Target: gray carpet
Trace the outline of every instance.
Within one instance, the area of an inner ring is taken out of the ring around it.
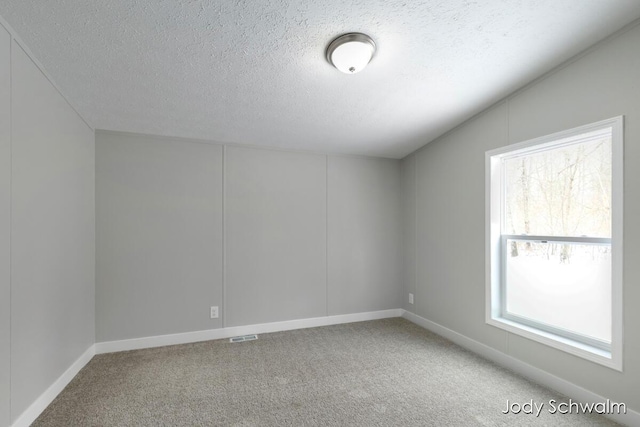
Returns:
[[[602,426],[615,424],[601,416],[581,414],[551,414],[544,409],[540,416],[520,414],[502,414],[507,401],[524,403],[531,400],[548,403],[550,399],[567,400],[557,394],[497,366],[401,318],[396,318],[261,335],[258,341],[232,344],[224,340],[124,352],[95,356],[33,424],[39,426],[342,426],[520,426],[541,425],[574,426]]]

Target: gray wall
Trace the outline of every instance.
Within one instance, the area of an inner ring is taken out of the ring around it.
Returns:
[[[400,298],[401,270],[401,210],[400,173],[399,162],[386,160],[343,157],[329,157],[328,162],[328,247],[329,275],[328,298],[330,315],[370,311],[401,307]]]
[[[10,123],[10,55],[11,38],[8,32],[0,25],[0,426],[9,425],[10,417],[10,200],[11,170]]]
[[[327,310],[326,291],[326,157],[321,155],[231,147],[227,147],[225,161],[225,198],[226,264],[225,299],[226,326],[234,326],[324,316]]]
[[[636,411],[640,410],[640,396],[637,392],[640,381],[640,335],[637,330],[640,320],[640,269],[637,261],[640,257],[640,181],[640,170],[636,164],[640,158],[640,68],[640,27],[636,27],[598,46],[587,54],[533,84],[405,159],[402,164],[405,181],[405,233],[416,233],[415,261],[406,258],[405,269],[415,270],[416,303],[412,310],[419,315],[557,376],[615,401],[623,402]],[[487,325],[484,320],[485,244],[484,151],[611,117],[625,115],[624,284],[624,373],[618,372]],[[405,271],[405,292],[412,287],[412,272]],[[414,251],[410,239],[405,239],[405,253]],[[410,211],[414,202],[416,209],[415,224],[411,223]],[[412,199],[409,187],[416,185],[416,197]]]
[[[415,156],[408,156],[401,161],[401,182],[402,190],[401,194],[402,216],[402,220],[401,224],[402,228],[402,272],[401,270],[402,283],[401,296],[402,308],[409,311],[414,311],[414,305],[410,304],[409,299],[409,293],[413,294],[415,299],[416,289],[416,270],[415,266],[416,256],[416,181],[415,177],[416,171],[416,167]]]
[[[400,161],[336,156],[232,146],[225,147],[189,140],[139,136],[109,132],[97,132],[97,151],[97,342],[261,323],[397,308],[400,303]],[[222,321],[209,319],[210,305],[219,305]]]
[[[15,419],[31,404],[94,343],[94,264],[95,260],[94,245],[94,134],[62,97],[15,40],[11,50],[11,324],[11,420]],[[6,230],[6,215],[2,215],[2,231]]]
[[[209,306],[222,306],[222,165],[222,147],[208,144],[178,143],[168,140],[155,140],[138,136],[98,134],[96,150],[96,240],[96,338],[100,341],[209,329],[222,326],[220,319],[210,319]]]

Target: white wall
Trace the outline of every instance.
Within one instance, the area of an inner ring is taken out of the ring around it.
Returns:
[[[406,259],[405,268],[415,272],[405,272],[405,292],[413,287],[411,274],[415,274],[416,305],[410,310],[421,316],[607,398],[627,404],[631,409],[640,410],[640,335],[636,332],[640,321],[640,269],[637,261],[640,256],[640,170],[637,166],[640,155],[640,27],[636,27],[601,44],[587,54],[522,90],[441,138],[429,144],[403,161],[403,172],[407,178],[405,182],[405,232],[415,234],[416,249],[412,248],[412,239],[405,239],[405,252],[415,251],[415,260]],[[484,151],[611,117],[625,115],[624,282],[624,369],[621,373],[487,325],[484,321],[485,249]],[[415,224],[410,219],[413,202],[416,208]],[[416,185],[415,199],[411,197],[411,185]]]
[[[9,425],[10,417],[10,269],[10,214],[11,160],[10,127],[10,56],[11,37],[9,33],[0,24],[0,426]]]
[[[226,146],[221,160],[222,146],[195,141],[98,131],[97,136],[97,342],[183,332],[377,310],[399,307],[400,241],[400,161]],[[224,322],[209,319],[210,305],[218,305]],[[224,228],[219,215],[224,212]],[[225,268],[220,271],[223,256]],[[220,190],[224,181],[224,195]]]

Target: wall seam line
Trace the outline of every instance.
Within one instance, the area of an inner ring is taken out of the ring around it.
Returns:
[[[223,144],[222,149],[222,222],[222,291],[221,289],[222,297],[222,328],[226,327],[227,322],[226,307],[227,309],[226,298],[226,162],[227,146]]]
[[[325,222],[325,290],[326,288],[325,297],[326,302],[325,305],[325,310],[326,316],[329,316],[329,156],[325,154],[325,207],[326,211]]]
[[[505,146],[510,145],[510,102],[511,98],[507,98],[505,101],[505,127],[506,137]],[[510,354],[509,343],[509,339],[510,333],[507,331],[505,331],[505,349],[507,354]]]
[[[14,90],[13,81],[13,45],[14,37],[10,32],[9,45],[9,423],[12,424],[13,420],[12,398],[13,380],[12,364],[13,358],[13,329],[12,325],[13,277],[12,251],[13,243],[13,131],[13,94]]]
[[[417,203],[418,195],[418,182],[417,178],[418,168],[418,156],[417,154],[413,156],[413,204],[414,202],[413,211],[414,216],[413,221],[414,245],[413,267],[412,265],[413,273],[413,279],[414,303],[412,308],[414,313],[418,314],[417,306],[419,301],[417,292],[418,288],[418,274],[417,270],[418,260],[418,201]]]

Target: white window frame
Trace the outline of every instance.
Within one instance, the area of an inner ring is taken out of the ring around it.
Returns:
[[[522,336],[622,372],[623,318],[622,307],[623,273],[623,115],[613,118],[492,150],[485,153],[486,229],[486,323],[517,335]],[[504,190],[503,159],[570,144],[584,139],[578,137],[590,133],[595,138],[611,128],[612,142],[612,239],[601,238],[538,236],[526,236],[502,234],[504,227]],[[505,273],[504,252],[507,239],[530,241],[552,241],[577,244],[583,243],[611,245],[612,259],[612,333],[611,344],[589,339],[549,325],[545,325],[505,313],[505,299],[501,297],[505,286]]]

